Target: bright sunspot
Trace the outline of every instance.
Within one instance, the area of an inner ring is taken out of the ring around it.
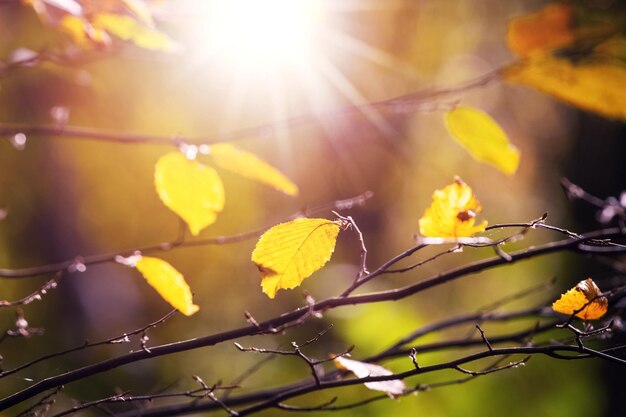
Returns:
[[[386,71],[407,76],[409,66],[394,56],[358,37],[355,23],[367,16],[372,7],[387,12],[397,12],[397,2],[376,0],[341,0],[189,0],[183,31],[190,51],[188,63],[190,71],[198,71],[203,76],[210,71],[211,76],[202,79],[219,85],[216,91],[222,94],[223,102],[216,129],[225,134],[243,127],[262,124],[272,126],[267,130],[272,136],[277,150],[284,164],[288,165],[292,155],[291,124],[284,122],[293,117],[314,117],[323,121],[325,131],[333,132],[332,121],[324,116],[347,106],[354,106],[358,113],[362,104],[372,100],[354,78],[355,69],[367,64],[379,67]],[[386,135],[390,130],[383,116],[372,110],[363,113],[374,127]]]
[[[241,72],[245,72],[285,65],[296,60],[308,59],[315,45],[315,27],[321,16],[320,1],[298,0],[266,0],[262,1],[238,0],[217,1],[207,1],[202,8],[207,20],[203,37],[207,44],[209,55],[219,59],[222,64]]]

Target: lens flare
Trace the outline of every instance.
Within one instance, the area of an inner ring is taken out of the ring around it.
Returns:
[[[203,37],[208,45],[209,54],[222,64],[244,72],[284,65],[297,60],[305,59],[311,52],[314,46],[315,29],[322,13],[319,1],[305,0],[267,0],[263,1],[253,0],[214,0],[204,3],[202,14],[208,17]]]

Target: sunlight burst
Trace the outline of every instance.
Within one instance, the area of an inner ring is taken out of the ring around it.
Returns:
[[[270,0],[260,1],[240,0],[218,1],[206,1],[204,13],[208,18],[204,37],[211,54],[227,65],[238,71],[253,71],[270,67],[277,67],[296,59],[304,59],[314,46],[315,27],[322,14],[320,2],[308,0]]]

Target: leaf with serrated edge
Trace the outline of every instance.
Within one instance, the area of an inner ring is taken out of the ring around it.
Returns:
[[[601,318],[607,311],[608,305],[608,301],[606,297],[600,295],[601,291],[592,279],[590,278],[579,282],[576,286],[565,293],[556,301],[552,305],[553,310],[560,313],[571,315],[577,313],[574,315],[584,320],[593,320]]]
[[[277,291],[281,289],[292,289],[300,285],[303,280],[325,265],[332,255],[340,228],[338,223],[324,219],[316,219],[300,218],[273,227],[264,233],[257,243],[252,255],[252,260],[261,272],[263,292],[267,294],[270,298],[274,298]]]
[[[161,259],[150,257],[142,257],[136,263],[136,267],[150,285],[159,293],[162,298],[185,315],[190,316],[199,310],[199,307],[192,302],[192,295],[189,286],[185,281],[183,275],[179,272],[167,262]]]
[[[345,358],[340,356],[334,359],[335,364],[338,368],[351,371],[359,378],[393,375],[392,372],[381,366]],[[370,389],[384,392],[392,398],[396,398],[404,394],[406,386],[402,380],[394,379],[394,380],[371,382],[365,382],[364,385]]]
[[[467,237],[479,232],[484,231],[488,221],[484,221],[475,226],[475,218],[482,210],[481,206],[470,187],[457,177],[453,183],[433,193],[433,200],[430,207],[426,209],[424,215],[419,220],[419,229],[422,236],[438,238],[458,238]]]
[[[223,184],[218,174],[213,168],[203,165],[196,161],[189,160],[179,152],[171,152],[161,157],[155,166],[155,185],[158,195],[165,205],[181,217],[188,225],[192,234],[197,235],[202,229],[215,222],[218,212],[222,211],[225,201]]]
[[[472,157],[478,161],[493,165],[506,174],[511,175],[517,170],[520,158],[519,150],[509,142],[507,135],[497,123],[487,114],[477,109],[469,107],[458,107],[446,113],[445,118],[445,124],[452,137],[467,150]]]
[[[222,143],[212,145],[210,153],[216,165],[242,176],[262,183],[270,186],[288,195],[293,196],[298,195],[298,188],[294,183],[273,167],[253,154],[242,150],[231,144]]]

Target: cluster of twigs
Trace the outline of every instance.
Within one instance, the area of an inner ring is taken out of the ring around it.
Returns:
[[[309,394],[367,382],[397,380],[449,370],[457,371],[462,377],[431,384],[416,384],[405,391],[404,395],[467,382],[482,376],[515,368],[526,364],[534,355],[543,355],[562,360],[597,358],[625,366],[626,361],[618,355],[626,346],[614,345],[595,349],[589,346],[589,340],[607,337],[620,329],[610,319],[597,329],[576,327],[573,317],[558,317],[544,304],[521,310],[502,312],[500,308],[523,297],[545,290],[545,286],[530,288],[520,293],[510,295],[478,311],[431,323],[406,335],[375,355],[359,360],[381,363],[394,358],[406,358],[406,371],[389,375],[349,379],[345,371],[328,369],[325,365],[336,357],[349,354],[353,347],[323,359],[312,358],[306,351],[309,346],[322,344],[330,327],[301,343],[292,340],[291,349],[270,349],[256,346],[246,347],[235,341],[246,336],[286,333],[293,327],[304,325],[310,317],[322,317],[329,309],[404,299],[434,287],[490,269],[532,258],[567,251],[587,256],[607,257],[626,254],[625,238],[624,207],[614,199],[603,200],[592,195],[564,180],[563,185],[569,196],[589,202],[601,210],[601,219],[616,220],[617,226],[580,234],[546,224],[546,215],[529,222],[490,226],[489,229],[516,229],[513,234],[498,240],[484,239],[452,242],[438,253],[404,266],[399,263],[411,258],[431,244],[422,240],[371,271],[367,267],[367,248],[363,235],[352,217],[335,214],[344,224],[354,230],[361,247],[360,268],[351,285],[339,291],[337,296],[317,301],[308,296],[304,306],[260,323],[246,311],[247,326],[201,337],[148,347],[148,332],[174,316],[175,311],[145,326],[101,341],[88,343],[44,355],[10,369],[0,370],[0,379],[17,374],[37,364],[50,363],[62,356],[107,345],[125,343],[135,347],[130,352],[45,378],[0,400],[0,411],[19,405],[25,405],[22,415],[44,415],[65,416],[95,407],[113,415],[115,405],[125,404],[125,410],[115,414],[122,416],[171,416],[210,410],[221,410],[232,416],[250,415],[269,409],[292,411],[336,411],[360,406],[388,398],[385,394],[371,396],[358,402],[344,403],[336,395],[321,403],[304,407],[287,404],[289,400]],[[188,390],[156,393],[117,392],[51,414],[56,398],[67,384],[83,381],[97,374],[143,360],[208,347],[232,341],[240,354],[257,354],[266,356],[230,384],[208,384],[199,376],[190,376],[197,386]],[[31,278],[53,274],[36,291],[15,301],[0,300],[0,307],[19,307],[41,299],[67,276],[84,271],[90,265],[116,261],[137,252],[146,253],[174,250],[195,246],[233,243],[258,236],[265,228],[234,235],[188,240],[182,235],[168,242],[109,253],[74,258],[63,262],[22,269],[0,269],[0,278]],[[147,143],[179,147],[186,144],[199,145],[238,139],[252,135],[268,135],[278,127],[299,125],[321,116],[305,114],[276,123],[264,124],[218,136],[191,138],[111,132],[70,126],[60,123],[39,126],[0,124],[0,136],[18,135],[53,138],[81,138],[127,144]],[[357,112],[383,111],[394,113],[429,111],[454,100],[459,94],[499,79],[502,70],[496,70],[468,82],[447,88],[423,90],[379,102],[347,107],[332,112],[329,117]],[[375,279],[388,274],[409,273],[434,260],[473,247],[493,247],[495,256],[437,274],[404,287],[378,292],[354,294],[359,289]],[[273,359],[284,356],[296,357],[309,369],[309,378],[269,388],[246,387],[246,380]],[[56,52],[39,51],[0,66],[0,76],[47,61],[74,66],[73,57]],[[563,239],[509,253],[504,250],[506,244],[538,230],[545,230],[563,235]],[[293,217],[331,211],[342,212],[365,203],[372,193],[297,212]],[[419,339],[429,334],[468,325],[475,330],[468,337],[432,343],[419,343]],[[520,331],[494,335],[484,331],[481,325],[490,322],[504,322],[534,319],[534,324]],[[0,342],[8,337],[30,337],[42,330],[29,327],[22,311],[18,310],[15,328],[5,330]],[[420,365],[420,355],[450,349],[464,353],[455,359],[426,366]],[[626,291],[621,286],[602,294],[613,301],[623,298]],[[492,357],[492,362],[473,371],[465,367]],[[540,341],[538,337],[549,332],[559,335],[548,342]],[[179,404],[159,405],[162,399],[180,399]]]
[[[320,317],[328,310],[348,306],[404,299],[430,288],[489,269],[544,255],[565,251],[594,256],[620,255],[626,253],[626,246],[621,243],[626,235],[624,227],[611,227],[584,234],[579,234],[547,224],[545,215],[531,222],[495,225],[489,229],[516,229],[504,239],[492,240],[483,237],[476,242],[454,243],[437,253],[408,266],[398,267],[399,262],[410,258],[429,245],[421,242],[392,258],[370,272],[367,267],[367,248],[363,237],[352,217],[337,216],[354,229],[361,246],[361,258],[359,271],[351,285],[335,297],[315,302],[309,295],[305,306],[260,323],[246,311],[247,326],[201,337],[157,346],[147,346],[147,331],[163,324],[175,311],[146,326],[99,342],[89,343],[59,352],[49,354],[0,373],[0,378],[15,374],[36,364],[78,351],[108,344],[135,342],[136,348],[128,353],[45,378],[0,400],[0,410],[31,400],[36,404],[27,411],[50,409],[53,400],[64,385],[84,380],[94,375],[139,361],[233,341],[239,351],[263,354],[269,357],[292,356],[299,358],[310,370],[311,377],[291,384],[237,394],[239,389],[246,389],[244,381],[268,361],[262,359],[255,368],[237,378],[235,384],[222,385],[220,381],[209,387],[198,375],[193,378],[201,387],[185,391],[153,394],[118,393],[74,406],[55,415],[66,415],[92,407],[111,407],[115,404],[138,404],[136,408],[122,412],[121,416],[170,416],[205,410],[221,409],[234,416],[250,415],[271,408],[294,411],[340,410],[384,399],[387,395],[377,395],[356,403],[340,404],[337,397],[318,405],[297,407],[285,401],[311,393],[366,382],[395,380],[447,370],[454,370],[463,374],[463,378],[427,385],[419,384],[405,391],[405,395],[446,385],[467,382],[477,377],[524,365],[533,355],[544,355],[557,359],[573,360],[595,357],[624,366],[626,361],[617,354],[626,347],[621,345],[592,349],[586,340],[609,336],[618,329],[610,320],[598,329],[574,327],[573,317],[559,318],[545,305],[509,312],[499,311],[504,305],[545,289],[545,284],[508,296],[478,311],[429,324],[408,334],[374,356],[361,360],[380,363],[393,358],[407,357],[407,370],[397,374],[359,378],[346,378],[345,371],[325,369],[324,365],[336,357],[348,354],[353,348],[348,346],[341,354],[322,359],[311,358],[305,351],[310,345],[321,344],[329,328],[301,344],[293,341],[289,350],[245,347],[235,341],[241,337],[268,334],[287,333],[291,327],[304,325],[310,317]],[[372,280],[386,274],[407,273],[432,260],[475,246],[494,248],[496,256],[446,271],[404,287],[383,291],[353,295],[355,291]],[[253,237],[263,230],[233,236],[193,240],[183,239],[152,246],[79,259],[82,265],[115,261],[116,257],[137,251],[160,251],[197,245],[223,244]],[[563,234],[565,239],[508,253],[504,252],[502,246],[535,230],[546,230]],[[31,277],[48,273],[65,274],[76,271],[76,260],[21,270],[0,270],[2,277]],[[473,325],[480,334],[429,344],[420,344],[416,341],[425,335],[465,325]],[[480,327],[483,323],[522,320],[535,319],[537,323],[520,331],[494,335],[488,334]],[[446,349],[472,351],[452,360],[426,366],[419,366],[419,355]],[[310,211],[345,210],[364,203],[371,195],[367,194],[315,208]],[[182,398],[181,404],[145,407],[145,401],[155,404],[160,398]],[[626,292],[622,286],[604,293],[612,302],[623,297]],[[469,370],[465,366],[486,358],[494,358],[494,362],[477,370]],[[558,338],[547,342],[536,341],[539,334],[560,331]],[[51,284],[48,280],[41,289],[49,290]],[[16,305],[21,302],[3,302],[4,306]]]

